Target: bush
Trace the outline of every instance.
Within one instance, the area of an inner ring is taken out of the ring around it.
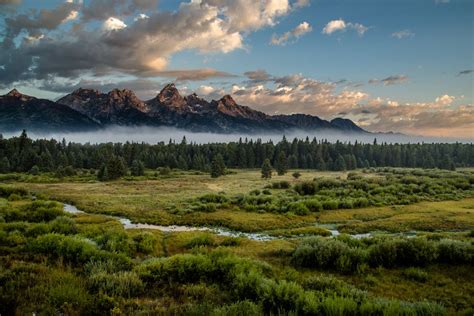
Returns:
[[[144,288],[144,284],[136,272],[126,271],[122,271],[111,274],[105,271],[96,271],[89,276],[88,280],[89,286],[93,291],[98,292],[102,292],[108,295],[115,296],[120,296],[129,298],[141,294]]]
[[[294,189],[298,194],[303,195],[313,195],[316,193],[317,189],[316,183],[313,181],[305,181],[300,183],[299,183],[294,186]]]
[[[438,252],[438,261],[442,263],[455,264],[474,264],[474,246],[470,243],[459,241],[445,239],[440,241],[437,248]]]
[[[162,176],[166,176],[170,174],[171,173],[171,169],[168,167],[159,167],[158,169],[158,173]]]
[[[145,254],[151,254],[155,252],[157,241],[157,239],[154,234],[153,234],[149,232],[141,232],[138,234],[133,236],[133,240],[135,243],[135,248],[137,252]]]
[[[229,201],[229,199],[223,194],[217,194],[209,193],[211,194],[207,194],[200,197],[199,200],[204,203],[225,203]]]
[[[76,234],[78,230],[75,222],[73,219],[66,217],[60,216],[50,222],[51,232],[67,235],[70,234]]]
[[[303,202],[293,202],[287,205],[287,211],[298,215],[306,215],[310,214],[310,210],[308,208]]]
[[[339,258],[345,253],[349,252],[349,247],[343,242],[333,239],[324,239],[319,237],[317,238],[313,238],[303,241],[295,250],[292,256],[292,262],[297,266],[315,268],[330,268],[334,267]]]
[[[274,189],[286,189],[290,188],[290,183],[287,181],[280,181],[278,182],[274,182],[271,184],[271,188]]]
[[[335,200],[327,200],[322,202],[322,206],[324,210],[334,210],[339,208],[339,202]]]
[[[402,239],[384,240],[373,245],[369,249],[369,261],[372,266],[394,267],[409,266],[425,266],[435,261],[437,254],[437,250],[434,243],[423,238],[412,238],[410,239]]]
[[[323,210],[323,208],[322,204],[319,200],[313,199],[309,199],[311,200],[305,200],[304,203],[308,209],[312,212],[318,212]]]

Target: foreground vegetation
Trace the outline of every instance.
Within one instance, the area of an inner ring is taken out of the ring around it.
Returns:
[[[88,314],[107,315],[135,314],[244,315],[283,314],[306,315],[443,315],[447,313],[472,313],[472,270],[474,255],[472,240],[467,234],[457,240],[430,238],[377,238],[357,240],[342,236],[336,239],[319,237],[310,239],[264,242],[255,242],[244,239],[218,236],[202,232],[164,234],[158,231],[124,230],[116,220],[104,216],[83,214],[72,216],[63,212],[61,203],[33,198],[24,190],[1,187],[0,255],[1,269],[0,311],[1,315],[36,313],[40,315],[63,314],[73,315]],[[417,297],[404,290],[419,287],[430,290]],[[380,289],[391,284],[395,286],[388,295]]]

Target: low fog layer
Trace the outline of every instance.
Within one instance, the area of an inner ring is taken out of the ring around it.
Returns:
[[[389,143],[412,143],[425,142],[430,143],[435,142],[450,143],[457,142],[472,143],[474,139],[461,139],[411,136],[399,134],[348,134],[325,130],[309,132],[307,131],[293,131],[283,134],[226,134],[204,133],[194,133],[180,129],[164,127],[157,128],[143,127],[111,127],[103,130],[90,132],[60,133],[48,133],[28,132],[29,137],[35,139],[41,138],[62,140],[64,138],[67,142],[84,143],[128,142],[143,142],[152,144],[160,142],[168,142],[170,139],[176,142],[180,142],[185,135],[188,142],[203,143],[217,143],[237,141],[241,138],[251,140],[261,139],[265,141],[271,140],[278,143],[284,134],[289,141],[295,138],[303,139],[307,137],[311,139],[315,136],[317,140],[326,139],[331,142],[335,142],[338,140],[342,142],[355,142],[356,140],[363,143],[372,143],[376,137],[378,143],[386,142]],[[13,136],[19,136],[20,132],[14,133],[2,133],[4,138],[9,138]]]

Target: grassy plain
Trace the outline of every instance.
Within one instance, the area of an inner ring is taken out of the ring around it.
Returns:
[[[258,170],[235,171],[219,179],[212,179],[206,174],[187,172],[174,172],[168,177],[155,176],[153,172],[147,172],[146,176],[110,182],[99,182],[89,175],[69,177],[58,179],[48,175],[28,176],[7,180],[3,186],[25,188],[38,197],[70,203],[91,214],[66,215],[74,220],[74,232],[67,233],[94,241],[101,249],[116,253],[125,252],[137,266],[151,258],[174,258],[183,254],[197,255],[224,251],[240,258],[250,258],[268,266],[264,272],[279,282],[293,282],[306,291],[322,291],[331,298],[332,293],[353,298],[363,294],[372,299],[396,299],[408,302],[428,301],[438,303],[445,307],[448,314],[471,315],[474,310],[474,275],[472,265],[436,263],[417,267],[366,267],[355,273],[344,273],[334,269],[296,267],[291,260],[291,255],[306,236],[328,236],[328,231],[316,225],[333,225],[343,233],[361,233],[379,231],[393,233],[414,231],[432,241],[446,238],[463,240],[472,246],[474,223],[474,197],[453,201],[426,201],[409,205],[398,205],[352,209],[325,210],[301,216],[287,213],[250,212],[231,207],[209,212],[183,213],[172,211],[187,206],[188,201],[209,193],[246,194],[253,190],[261,190],[273,181],[288,181],[292,185],[317,178],[347,178],[348,172],[326,172],[302,171],[299,179],[293,179],[290,174],[263,181]],[[87,308],[92,295],[99,296],[90,290],[95,278],[101,275],[83,271],[60,259],[50,262],[47,255],[22,257],[22,253],[34,239],[43,225],[54,227],[54,221],[49,224],[35,224],[8,220],[0,225],[3,238],[11,244],[11,248],[2,244],[0,279],[6,280],[19,271],[33,276],[20,303],[19,312],[32,313],[31,301],[38,305],[47,300],[62,313],[74,315],[74,309]],[[110,294],[111,314],[130,314],[139,309],[158,314],[165,314],[175,308],[176,314],[182,314],[186,306],[196,306],[200,303],[221,305],[232,301],[232,294],[222,291],[218,285],[201,281],[189,284],[171,283],[162,287],[152,287],[146,294],[134,295]],[[169,233],[153,230],[124,229],[118,221],[100,214],[124,216],[138,222],[167,225],[172,224],[199,226],[222,226],[241,231],[264,231],[284,238],[263,242],[241,238],[220,236],[209,232],[177,232]],[[14,199],[0,198],[0,210],[23,209],[32,203],[30,199]],[[360,177],[380,177],[376,174],[357,172]],[[272,194],[278,194],[279,190],[269,189]],[[116,278],[109,270],[107,277]],[[145,237],[152,241],[145,244]],[[52,276],[44,279],[43,274]],[[327,314],[343,315],[336,312]]]

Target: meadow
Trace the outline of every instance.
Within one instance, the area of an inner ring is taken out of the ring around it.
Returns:
[[[223,177],[211,178],[207,172],[174,170],[166,174],[148,169],[143,176],[127,176],[115,181],[100,182],[89,170],[80,170],[69,176],[59,176],[54,173],[11,173],[1,175],[0,196],[0,314],[133,315],[416,315],[472,315],[474,308],[474,170],[468,168],[452,171],[433,169],[371,168],[347,172],[299,170],[300,177],[292,177],[293,171],[268,179],[261,179],[260,170],[229,170]],[[273,237],[266,241],[217,234],[212,231],[167,232],[154,229],[125,229],[118,220],[105,215],[126,217],[137,223],[225,228],[238,232],[258,232]],[[63,211],[63,203],[68,203],[87,213],[71,214]]]

